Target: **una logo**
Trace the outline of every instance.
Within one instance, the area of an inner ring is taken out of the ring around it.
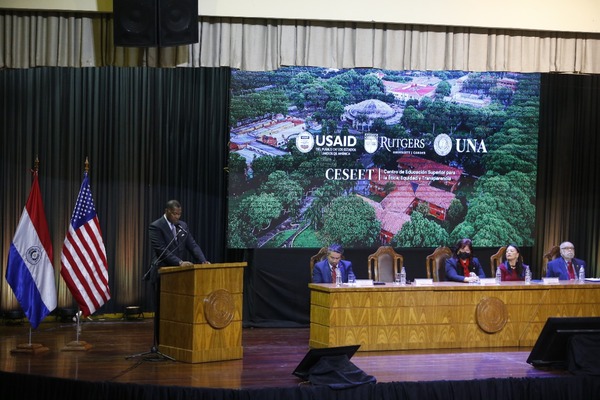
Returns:
[[[450,153],[450,152],[452,148],[452,141],[448,134],[438,134],[434,141],[434,149],[437,154],[441,156],[445,156]]]
[[[364,136],[364,147],[366,152],[370,154],[374,153],[378,148],[378,134],[366,133]]]
[[[308,132],[301,132],[296,138],[296,146],[299,151],[303,153],[307,153],[311,151],[313,149],[315,142],[314,138],[312,134]]]

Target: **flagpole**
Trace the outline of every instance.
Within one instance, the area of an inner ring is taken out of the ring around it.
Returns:
[[[62,351],[86,351],[93,347],[93,346],[85,341],[80,341],[80,334],[82,329],[80,323],[82,312],[81,310],[78,310],[73,319],[76,324],[76,340],[70,342],[66,344]]]
[[[61,275],[78,304],[79,310],[76,316],[76,340],[69,343],[63,350],[88,350],[92,345],[80,340],[81,328],[81,317],[89,317],[110,299],[110,290],[108,286],[108,274],[106,252],[96,211],[94,204],[89,182],[89,176],[90,164],[89,159],[86,155],[84,166],[84,176],[64,243],[61,255]],[[89,243],[91,247],[81,245],[81,236],[89,234],[93,237]]]

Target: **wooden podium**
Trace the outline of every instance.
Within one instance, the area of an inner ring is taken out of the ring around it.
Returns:
[[[194,363],[238,359],[243,357],[242,338],[243,270],[247,263],[240,263],[198,264],[189,267],[164,267],[159,269],[161,284],[160,298],[159,343],[159,351],[179,361]]]

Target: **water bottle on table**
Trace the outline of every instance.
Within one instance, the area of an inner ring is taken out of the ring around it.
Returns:
[[[404,265],[401,269],[400,276],[400,285],[406,285],[406,271]]]
[[[531,270],[530,270],[529,266],[526,266],[525,269],[525,284],[531,284],[532,276]]]
[[[349,272],[348,275],[348,283],[350,286],[354,286],[356,283],[356,278],[353,272]]]
[[[342,285],[342,281],[341,270],[338,268],[336,268],[336,286],[340,286]]]
[[[495,283],[498,284],[500,284],[502,280],[502,277],[501,270],[498,266],[496,269],[495,279]]]
[[[579,283],[584,283],[585,281],[585,270],[583,265],[581,265],[579,269],[578,275],[578,279]]]

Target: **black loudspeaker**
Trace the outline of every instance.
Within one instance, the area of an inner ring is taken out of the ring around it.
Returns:
[[[157,0],[113,0],[113,9],[114,41],[116,46],[149,47],[158,46],[158,29]]]
[[[169,46],[191,44],[198,42],[198,0],[158,0],[158,17],[159,23],[158,38],[159,46]]]
[[[114,42],[116,46],[145,47],[186,45],[198,42],[198,0],[113,0]]]

